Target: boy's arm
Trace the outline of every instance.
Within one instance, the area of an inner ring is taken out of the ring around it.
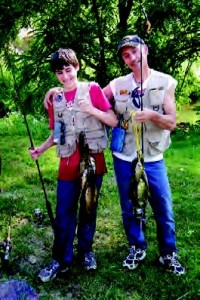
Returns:
[[[80,101],[79,100],[79,105],[82,111],[91,115],[92,115],[98,119],[98,120],[107,125],[113,127],[117,126],[118,122],[116,117],[112,109],[108,109],[107,111],[102,111],[92,105],[91,100],[88,98]]]
[[[87,97],[83,100],[79,101],[79,105],[82,111],[89,114],[94,116],[96,118],[101,122],[109,126],[113,127],[117,126],[118,122],[116,117],[107,98],[105,96],[102,89],[100,88],[98,84],[93,84],[95,85],[91,86],[90,93],[90,97]]]
[[[34,148],[35,149],[30,149],[29,152],[32,158],[32,159],[37,160],[38,158],[39,157],[47,150],[54,145],[55,145],[54,141],[53,140],[53,132],[46,140],[44,143],[39,146]]]

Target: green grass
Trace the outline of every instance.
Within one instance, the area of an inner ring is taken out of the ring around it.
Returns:
[[[196,113],[196,109],[200,109],[199,104],[193,104],[195,105],[186,104],[188,105],[184,105],[177,113],[177,121],[180,122],[184,122],[188,123],[193,124],[199,120],[200,120],[200,113],[198,114]]]
[[[96,272],[89,274],[83,270],[76,259],[76,251],[72,268],[66,277],[60,277],[51,282],[42,285],[37,279],[37,275],[40,269],[51,260],[51,251],[53,236],[46,210],[44,196],[39,179],[35,162],[30,159],[28,149],[30,145],[22,117],[14,115],[7,119],[0,120],[1,157],[2,163],[0,186],[3,191],[0,195],[0,242],[6,237],[9,220],[11,215],[11,230],[12,248],[10,256],[10,263],[13,273],[9,278],[23,279],[30,283],[39,294],[41,299],[61,299],[130,300],[154,300],[158,299],[183,300],[196,300],[200,298],[200,288],[199,284],[200,274],[199,258],[200,254],[199,245],[200,193],[199,186],[200,164],[200,148],[199,137],[200,129],[196,126],[189,128],[186,134],[179,130],[172,136],[172,145],[165,155],[174,201],[174,209],[177,233],[177,244],[182,263],[186,266],[187,275],[178,277],[165,272],[155,263],[158,253],[155,222],[148,206],[147,213],[149,217],[146,234],[148,244],[147,257],[138,269],[131,271],[122,269],[122,262],[128,251],[128,246],[122,223],[116,184],[114,177],[111,154],[106,149],[106,156],[108,171],[105,177],[101,193],[98,212],[97,227],[94,244],[94,250],[98,260],[98,268]],[[55,149],[51,149],[40,158],[39,162],[49,200],[52,204],[53,209],[55,212],[56,180],[57,176],[58,160],[55,154]],[[30,117],[29,123],[35,144],[39,143],[49,134],[44,120],[40,123]],[[35,226],[33,220],[33,213],[37,206],[45,212],[44,227]],[[8,274],[3,274],[3,281],[8,279]]]

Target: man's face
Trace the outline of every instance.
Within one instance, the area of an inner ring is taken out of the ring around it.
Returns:
[[[142,59],[142,65],[145,66],[147,65],[147,46],[145,45],[139,45],[135,47],[127,46],[128,47],[123,47],[121,52],[122,58],[127,66],[133,71],[136,71],[140,69],[141,65],[141,57]]]
[[[56,71],[55,73],[58,80],[63,86],[65,90],[72,90],[77,87],[77,73],[79,69],[79,66],[75,67],[71,65],[67,66],[63,66],[63,69],[61,70]]]

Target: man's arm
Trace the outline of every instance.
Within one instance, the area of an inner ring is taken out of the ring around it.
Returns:
[[[50,104],[51,106],[52,104],[50,100],[51,96],[52,98],[54,94],[59,92],[63,90],[63,89],[59,87],[56,87],[49,89],[45,95],[44,100],[44,105],[47,110]],[[111,101],[114,97],[111,89],[109,83],[107,86],[102,89],[107,99],[111,102]]]
[[[113,100],[114,96],[111,89],[110,84],[107,85],[107,86],[102,89],[104,94],[109,101],[110,102]]]
[[[63,88],[59,87],[54,87],[50,89],[49,89],[45,95],[44,100],[44,105],[47,110],[50,104],[51,105],[52,105],[52,101],[50,99],[54,96],[55,92],[57,94],[62,91],[63,91]]]
[[[163,129],[172,130],[175,128],[176,124],[176,112],[175,97],[174,95],[175,91],[175,87],[171,86],[167,92],[164,99],[163,103],[163,107],[164,113],[163,115],[157,112],[150,109],[146,108],[145,107],[143,111],[137,111],[135,118],[136,121],[141,122],[146,122],[147,120],[151,120],[155,125]]]

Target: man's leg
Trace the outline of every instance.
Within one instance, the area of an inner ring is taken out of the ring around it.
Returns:
[[[122,217],[126,235],[130,246],[129,253],[123,262],[123,267],[130,269],[135,269],[144,258],[145,258],[146,254],[145,250],[147,246],[142,228],[142,223],[136,219],[136,217],[133,211],[133,204],[129,197],[129,192],[131,180],[133,173],[132,167],[132,163],[118,159],[117,157],[114,157],[114,167],[116,179],[117,182],[121,208],[122,212]]]
[[[149,183],[151,196],[150,199],[150,203],[152,207],[156,221],[158,242],[160,254],[159,261],[163,266],[166,270],[178,275],[181,275],[185,273],[185,269],[179,262],[176,254],[177,250],[176,245],[176,238],[174,217],[172,207],[172,200],[170,188],[167,174],[165,165],[163,160],[151,163],[145,163],[145,168],[147,175]]]
[[[177,252],[176,243],[175,227],[174,218],[172,207],[172,200],[170,188],[167,174],[165,165],[163,160],[156,162],[145,163],[145,169],[148,179],[151,197],[150,198],[150,203],[153,210],[157,226],[157,234],[160,254],[163,255],[174,252]]]

